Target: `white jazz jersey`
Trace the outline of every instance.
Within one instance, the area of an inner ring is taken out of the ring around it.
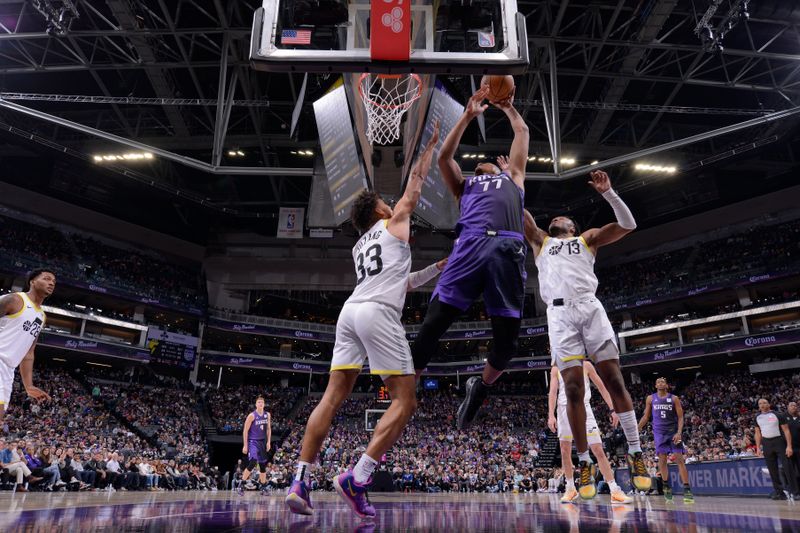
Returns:
[[[582,236],[565,239],[546,237],[539,253],[534,260],[538,270],[541,297],[548,306],[553,300],[558,298],[571,299],[594,295],[598,285],[598,281],[594,271],[595,258]]]
[[[44,325],[46,316],[43,310],[31,301],[25,293],[16,293],[22,298],[23,306],[19,312],[0,318],[0,405],[8,405],[12,390],[15,370],[24,358],[39,335]]]
[[[405,301],[411,264],[411,251],[408,243],[392,235],[387,228],[388,220],[380,220],[358,240],[352,251],[356,273],[356,287],[346,303],[374,302],[383,304],[401,312]]]
[[[413,362],[405,332],[400,320],[406,294],[411,264],[411,256],[409,244],[393,236],[387,229],[387,221],[381,220],[362,236],[354,247],[353,251],[357,280],[355,290],[343,307],[337,320],[336,337],[330,371],[345,370],[361,370],[366,359],[369,363],[370,374],[385,376],[414,374]]]

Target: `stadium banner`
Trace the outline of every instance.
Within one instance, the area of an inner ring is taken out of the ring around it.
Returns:
[[[135,347],[97,341],[89,339],[56,334],[47,332],[42,332],[38,339],[38,344],[43,346],[81,352],[101,355],[143,362],[150,362],[150,352]]]
[[[207,325],[212,328],[250,334],[272,336],[282,338],[301,339],[326,342],[335,342],[335,333],[331,327],[332,332],[326,332],[275,326],[269,326],[237,322],[232,322],[216,318],[209,317]]]
[[[193,367],[199,342],[199,338],[194,336],[175,333],[151,326],[148,330],[147,335],[147,345],[151,355],[151,360],[155,362],[173,365],[185,368],[189,368]]]
[[[305,208],[287,208],[281,207],[279,211],[277,234],[277,238],[288,239],[299,239],[303,238],[304,219]]]
[[[794,330],[753,335],[720,341],[714,341],[701,344],[680,346],[663,350],[621,355],[621,362],[623,366],[638,365],[662,361],[696,357],[711,354],[747,350],[760,347],[791,344],[800,342],[800,329]]]
[[[742,458],[744,459],[686,464],[692,492],[697,495],[723,495],[740,496],[745,495],[762,496],[769,495],[773,490],[770,476],[764,458]],[[682,482],[679,477],[677,465],[669,464],[670,484],[675,494],[682,494],[683,490]],[[617,468],[615,476],[617,482],[624,490],[630,486],[630,471],[626,468]]]
[[[212,328],[251,334],[297,339],[304,339],[323,342],[335,342],[335,334],[332,326],[330,332],[324,332],[299,328],[293,328],[274,326],[269,326],[229,321],[213,317],[209,317],[207,325]],[[471,329],[459,331],[448,331],[443,335],[441,340],[492,339],[492,329]],[[547,334],[546,326],[532,326],[530,327],[523,327],[520,333],[520,337],[532,337]],[[418,331],[406,332],[407,340],[412,341],[416,339]]]
[[[200,361],[204,364],[284,371],[311,373],[328,373],[330,369],[330,361],[301,360],[277,358],[262,356],[251,356],[235,353],[229,353],[210,351],[202,351]],[[432,363],[423,373],[427,376],[449,376],[459,374],[478,374],[482,372],[484,364],[480,363],[469,364],[465,363],[452,364]],[[522,360],[512,360],[506,371],[548,370],[550,366],[549,359],[526,359]],[[362,374],[369,373],[368,363],[362,369]]]

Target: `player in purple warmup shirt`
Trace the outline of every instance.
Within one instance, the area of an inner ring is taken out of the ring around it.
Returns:
[[[669,388],[665,378],[661,377],[656,380],[656,392],[646,398],[645,410],[639,424],[640,433],[647,423],[652,411],[653,414],[653,429],[656,453],[658,457],[659,469],[664,486],[664,495],[668,502],[673,500],[672,490],[669,480],[668,455],[673,453],[679,470],[680,477],[683,483],[684,503],[693,503],[694,499],[690,489],[688,472],[684,460],[685,448],[682,441],[683,421],[683,409],[679,398],[669,392]]]
[[[245,421],[243,432],[243,446],[242,453],[247,454],[249,462],[242,475],[242,483],[246,482],[257,464],[259,468],[259,481],[262,486],[266,486],[266,474],[267,454],[271,447],[271,414],[265,411],[265,399],[260,395],[256,401],[256,409],[248,415]],[[240,485],[240,492],[243,490]]]
[[[467,396],[458,411],[458,426],[462,429],[472,422],[491,387],[516,353],[522,313],[525,283],[524,192],[525,170],[528,156],[529,130],[524,120],[513,106],[513,93],[507,100],[492,103],[509,117],[514,134],[505,172],[490,162],[479,162],[473,176],[464,177],[454,157],[462,136],[469,123],[489,107],[482,103],[488,95],[488,87],[483,87],[471,97],[462,116],[446,138],[439,152],[438,163],[445,182],[460,204],[460,217],[455,229],[457,238],[447,265],[436,287],[426,316],[412,351],[417,378],[436,352],[440,338],[455,320],[482,294],[493,329],[493,349],[484,368],[482,377],[469,378],[466,385]]]

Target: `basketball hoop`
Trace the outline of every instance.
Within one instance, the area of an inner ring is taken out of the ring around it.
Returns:
[[[400,124],[403,115],[421,95],[422,87],[422,80],[417,74],[395,75],[365,73],[361,75],[359,83],[359,93],[364,103],[367,116],[366,136],[371,143],[382,145],[388,144],[400,138]]]

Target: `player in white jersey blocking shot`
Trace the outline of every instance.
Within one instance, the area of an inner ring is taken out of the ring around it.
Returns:
[[[11,293],[0,298],[0,420],[2,420],[10,400],[13,385],[15,368],[19,367],[22,382],[28,396],[37,401],[49,399],[49,395],[32,384],[35,344],[47,318],[41,307],[44,301],[54,290],[56,281],[55,274],[46,269],[35,269],[28,275],[28,292]]]
[[[611,503],[631,504],[633,499],[625,495],[616,483],[612,468],[604,451],[599,427],[590,404],[591,396],[590,380],[594,384],[611,411],[613,427],[618,424],[611,397],[593,366],[587,362],[583,362],[584,398],[584,404],[586,412],[586,432],[590,449],[597,459],[599,468],[604,478],[609,485],[611,494]],[[580,494],[574,484],[573,466],[571,454],[573,437],[566,411],[567,403],[564,382],[555,364],[551,369],[551,376],[548,400],[548,425],[551,431],[556,432],[559,439],[562,463],[566,481],[566,490],[561,502],[566,503],[575,501]],[[587,469],[583,474],[591,475],[591,469]]]
[[[581,485],[581,494],[585,499],[597,493],[591,476],[582,474],[584,469],[591,470],[592,462],[588,447],[586,429],[586,411],[583,400],[585,389],[583,374],[583,361],[588,358],[594,363],[598,373],[609,392],[628,444],[628,461],[633,485],[638,490],[649,490],[651,482],[641,451],[637,419],[630,396],[626,388],[619,364],[619,351],[615,334],[602,305],[595,295],[599,283],[593,269],[598,248],[617,241],[635,229],[636,223],[630,210],[612,188],[608,174],[599,170],[591,173],[590,185],[611,205],[618,221],[599,228],[593,228],[581,233],[576,223],[568,217],[560,216],[552,219],[547,232],[537,227],[532,215],[526,211],[525,227],[526,237],[535,254],[541,296],[547,306],[548,332],[553,359],[564,380],[567,403],[566,410],[580,461],[581,480],[592,481],[586,486]]]
[[[367,498],[367,490],[373,472],[383,454],[396,442],[416,408],[415,371],[405,332],[400,320],[407,290],[420,286],[436,277],[444,267],[445,259],[411,275],[410,228],[410,218],[419,200],[423,183],[429,173],[433,151],[439,136],[438,122],[430,141],[413,167],[404,195],[393,210],[374,192],[364,191],[354,202],[351,218],[355,227],[363,234],[353,249],[356,277],[356,288],[344,305],[338,319],[329,383],[319,404],[309,417],[294,481],[285,500],[292,512],[309,515],[314,512],[308,493],[310,471],[324,440],[328,435],[333,417],[351,392],[366,358],[371,373],[381,376],[389,391],[392,402],[376,427],[366,450],[354,468],[336,477],[333,482],[336,489],[359,517],[373,517],[376,511]]]

